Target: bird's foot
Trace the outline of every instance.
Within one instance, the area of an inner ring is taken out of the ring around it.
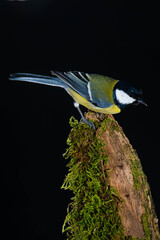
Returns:
[[[101,113],[96,112],[95,114],[98,119],[100,119],[101,118],[103,114]]]
[[[94,132],[95,131],[95,127],[93,123],[87,120],[86,120],[81,111],[78,103],[76,102],[74,102],[74,106],[76,107],[80,114],[82,118],[82,121],[88,125],[90,126],[88,127],[93,127]]]
[[[91,122],[87,120],[83,117],[81,122],[80,123],[84,122],[85,124],[89,125],[90,129],[92,127],[95,132],[95,125]]]

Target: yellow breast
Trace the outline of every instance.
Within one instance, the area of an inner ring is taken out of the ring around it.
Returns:
[[[74,89],[69,88],[68,91],[68,93],[72,96],[75,101],[81,105],[85,106],[87,108],[96,112],[108,114],[115,114],[120,113],[121,110],[120,109],[117,105],[113,104],[110,107],[106,108],[100,108],[94,105],[88,101],[83,97],[73,90]]]

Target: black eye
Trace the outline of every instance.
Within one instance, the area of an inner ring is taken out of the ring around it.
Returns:
[[[139,102],[138,101],[134,101],[133,104],[135,106],[139,105]]]
[[[129,93],[129,95],[130,97],[135,98],[135,94],[131,93]]]
[[[142,92],[137,90],[136,91],[132,91],[129,93],[130,97],[131,97],[137,100],[142,98]]]

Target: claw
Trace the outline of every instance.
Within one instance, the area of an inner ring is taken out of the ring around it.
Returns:
[[[89,125],[90,129],[92,126],[94,131],[95,131],[95,125],[91,122],[87,120],[83,117],[81,122],[83,122],[88,125]]]
[[[103,114],[101,113],[96,112],[95,114],[98,119],[100,119],[101,118]]]

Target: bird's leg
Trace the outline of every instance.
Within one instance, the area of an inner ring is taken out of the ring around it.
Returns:
[[[95,114],[98,119],[100,119],[101,118],[103,114],[101,113],[96,112]]]
[[[88,125],[90,126],[88,127],[93,127],[94,131],[95,129],[95,127],[93,123],[88,121],[89,120],[86,120],[81,111],[78,103],[76,102],[74,102],[74,106],[76,107],[80,114],[82,118],[82,121]]]

